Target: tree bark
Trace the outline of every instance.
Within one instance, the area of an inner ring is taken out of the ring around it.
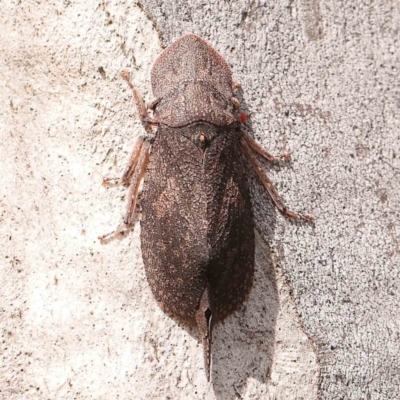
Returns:
[[[0,201],[1,272],[0,313],[2,329],[0,375],[0,398],[9,399],[236,399],[397,399],[400,390],[399,253],[400,129],[399,38],[400,8],[397,2],[290,0],[278,2],[254,1],[144,0],[140,6],[120,1],[103,2],[78,0],[51,2],[3,2],[0,20],[1,78],[0,131],[2,139]],[[252,199],[257,228],[255,285],[243,308],[214,329],[211,384],[207,384],[197,330],[163,315],[152,297],[144,273],[139,244],[140,224],[129,234],[101,246],[97,237],[118,226],[124,211],[124,188],[103,188],[102,178],[121,175],[136,136],[144,133],[133,107],[131,91],[119,73],[128,68],[133,82],[150,102],[149,69],[163,47],[190,31],[209,41],[232,66],[235,81],[243,85],[238,97],[249,118],[249,133],[272,153],[291,152],[290,166],[265,167],[289,208],[314,215],[315,226],[290,222],[278,213],[250,168]]]

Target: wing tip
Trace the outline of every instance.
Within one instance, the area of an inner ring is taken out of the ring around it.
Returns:
[[[200,299],[199,307],[196,313],[196,320],[201,338],[203,347],[204,363],[206,376],[208,382],[210,382],[211,376],[211,345],[212,341],[213,315],[213,309],[211,300],[210,291],[209,285],[207,285],[204,290],[202,295]]]

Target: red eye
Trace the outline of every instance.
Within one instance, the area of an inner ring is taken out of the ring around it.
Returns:
[[[247,117],[246,112],[245,114],[244,112],[240,114],[240,122],[243,123],[246,121]]]

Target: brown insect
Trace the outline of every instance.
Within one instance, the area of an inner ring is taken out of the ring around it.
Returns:
[[[252,285],[254,266],[254,224],[244,162],[247,157],[280,212],[288,217],[310,221],[313,217],[300,215],[287,209],[278,193],[256,159],[255,152],[273,164],[281,160],[266,151],[250,136],[242,131],[241,125],[245,120],[245,114],[237,112],[241,105],[232,92],[239,86],[232,81],[232,73],[229,66],[219,53],[201,38],[190,33],[179,39],[161,53],[151,71],[152,88],[155,99],[148,107],[154,114],[150,117],[140,94],[131,83],[127,72],[122,74],[131,87],[138,114],[148,132],[153,125],[158,127],[156,135],[142,137],[136,142],[126,170],[119,182],[129,187],[128,208],[123,224],[110,234],[102,236],[101,241],[132,227],[140,182],[146,176],[142,195],[141,246],[147,278],[154,296],[164,311],[174,316],[197,322],[203,344],[206,375],[210,381],[211,344],[213,324],[225,318],[243,303]]]

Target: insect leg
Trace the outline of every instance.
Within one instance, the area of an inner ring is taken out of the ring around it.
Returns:
[[[107,178],[103,179],[103,185],[107,186],[112,185],[110,186],[115,186],[120,185],[129,186],[132,180],[138,161],[144,143],[146,139],[146,136],[141,136],[135,140],[134,146],[132,151],[126,168],[121,178]]]
[[[241,141],[242,148],[248,160],[252,166],[259,177],[262,183],[268,192],[275,205],[282,214],[288,217],[299,220],[302,219],[308,222],[313,222],[313,217],[310,215],[301,215],[295,212],[288,209],[284,204],[283,200],[267,175],[264,171],[252,152],[250,147],[244,137]]]
[[[140,184],[143,177],[145,173],[149,158],[150,142],[145,139],[142,144],[139,157],[137,162],[137,166],[132,173],[132,176],[128,196],[127,210],[122,224],[118,226],[116,230],[108,234],[99,237],[100,241],[103,242],[113,237],[118,234],[128,230],[132,229],[133,226],[135,210],[137,201]]]
[[[152,110],[153,111],[154,111],[159,102],[163,99],[161,98],[157,98],[154,100],[149,104],[148,105],[148,109]]]
[[[241,105],[238,99],[234,97],[231,97],[231,101],[233,105],[236,110],[240,109]]]
[[[138,162],[138,168],[136,168],[133,177],[129,191],[128,198],[128,203],[127,210],[126,214],[124,218],[124,225],[130,228],[133,224],[133,219],[135,211],[138,195],[140,184],[143,177],[144,177],[149,159],[150,151],[150,145],[149,141],[145,141],[143,144],[140,156]]]
[[[241,84],[237,82],[233,82],[232,85],[232,90],[234,91],[242,88],[242,85]]]
[[[129,76],[129,72],[125,70],[121,73],[122,77],[126,80],[132,90],[134,102],[140,119],[146,130],[148,133],[151,126],[158,125],[158,122],[151,119],[148,114],[147,109],[141,94],[138,90],[132,83]]]
[[[271,154],[261,146],[246,132],[245,131],[243,138],[251,149],[268,161],[272,163],[277,163],[281,160],[279,159],[284,159],[285,161],[289,161],[290,157],[290,153],[285,153],[279,157],[275,157],[275,156]]]

